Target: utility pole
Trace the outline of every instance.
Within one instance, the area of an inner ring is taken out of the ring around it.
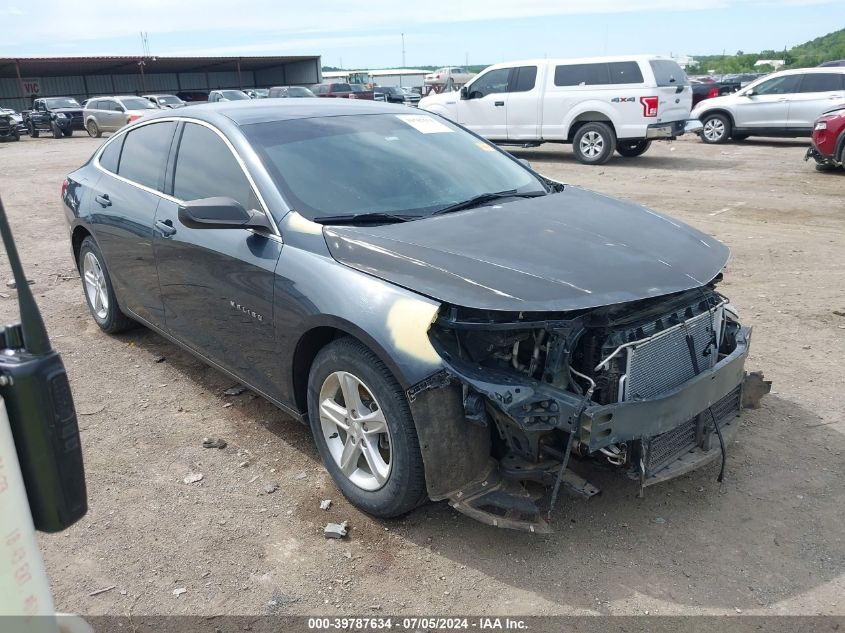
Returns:
[[[404,33],[401,33],[402,55],[402,62],[401,64],[402,68],[405,68],[406,62],[406,55],[405,46]]]

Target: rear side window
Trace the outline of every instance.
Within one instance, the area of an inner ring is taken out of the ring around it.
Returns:
[[[580,64],[562,65],[556,67],[554,81],[556,86],[602,85],[606,85],[610,83],[610,77],[608,63],[594,63],[592,64]]]
[[[176,124],[172,122],[163,122],[146,125],[126,133],[117,174],[131,181],[153,189],[162,190],[163,168],[168,154]]]
[[[213,197],[229,197],[239,202],[247,209],[258,208],[258,202],[242,169],[229,148],[215,132],[201,125],[189,123],[185,126],[179,146],[176,162],[174,178],[174,197],[187,201]]]
[[[101,167],[113,173],[117,173],[119,160],[122,146],[124,141],[125,135],[121,135],[112,142],[107,145],[100,156],[99,160]]]
[[[643,82],[643,77],[638,63],[634,61],[628,62],[613,62],[609,63],[610,80],[612,84],[634,84]]]
[[[657,86],[662,87],[675,87],[685,85],[689,83],[685,72],[676,62],[669,60],[652,60],[649,62],[655,77]]]
[[[831,92],[838,91],[843,89],[843,79],[845,79],[845,74],[827,73],[808,73],[803,76],[800,86],[800,93],[823,92]]]
[[[532,90],[535,86],[537,73],[537,66],[525,66],[513,69],[513,73],[511,79],[509,92],[524,92]]]

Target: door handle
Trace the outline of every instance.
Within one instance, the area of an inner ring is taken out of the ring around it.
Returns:
[[[173,236],[176,232],[176,228],[173,227],[172,220],[166,220],[164,221],[156,221],[154,227],[161,233],[163,237],[169,237]]]
[[[113,205],[109,198],[108,194],[102,194],[95,197],[95,201],[103,207],[107,207]]]
[[[494,106],[498,107],[505,106],[504,101],[495,101],[494,104]]]

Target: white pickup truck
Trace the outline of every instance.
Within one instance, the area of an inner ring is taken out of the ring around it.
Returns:
[[[639,56],[568,59],[542,59],[496,64],[482,71],[458,92],[450,92],[424,97],[419,104],[420,108],[442,115],[497,143],[532,146],[547,142],[572,143],[576,158],[584,164],[603,164],[612,157],[614,150],[624,157],[639,156],[646,151],[653,139],[673,139],[689,131],[697,131],[701,126],[694,121],[689,124],[692,94],[686,74],[673,59],[644,55]]]

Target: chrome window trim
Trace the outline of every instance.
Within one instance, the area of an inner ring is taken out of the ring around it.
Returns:
[[[166,122],[182,122],[198,124],[215,132],[223,141],[240,167],[261,207],[260,211],[268,218],[273,229],[273,236],[281,242],[281,234],[275,219],[269,212],[266,202],[257,187],[243,160],[227,137],[215,126],[205,121],[188,117],[162,117],[145,121],[141,121],[125,128],[112,135],[95,153],[93,161],[95,167],[101,171],[123,182],[177,204],[182,204],[186,201],[133,181],[108,170],[100,164],[100,157],[107,147],[116,139],[132,131],[151,124]],[[247,229],[257,234],[255,230]]]

